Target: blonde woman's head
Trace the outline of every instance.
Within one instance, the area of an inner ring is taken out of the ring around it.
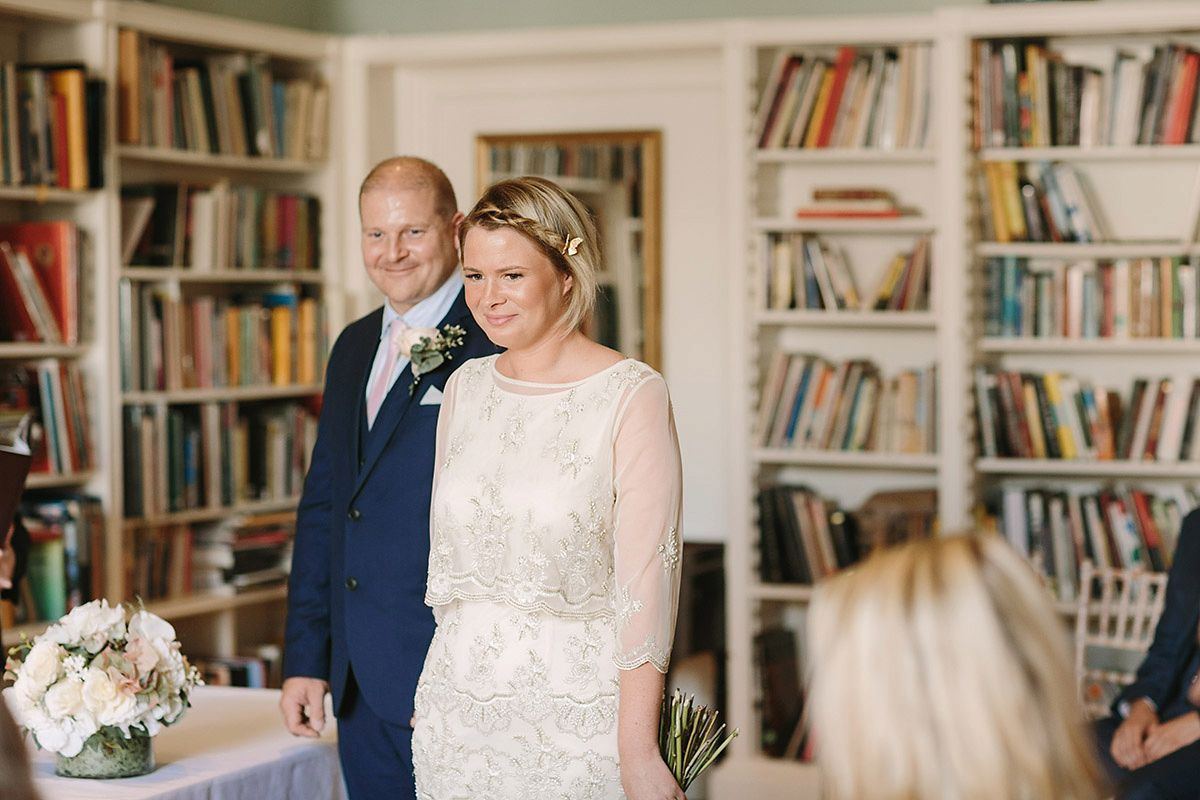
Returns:
[[[1098,797],[1093,747],[1077,703],[1065,631],[1043,586],[1026,563],[999,537],[970,534],[944,537],[887,550],[818,589],[811,608],[809,639],[813,665],[809,698],[811,723],[828,796],[842,800],[1088,800]]]
[[[564,332],[576,331],[591,315],[596,301],[597,273],[601,266],[601,254],[597,231],[590,212],[578,198],[554,182],[538,177],[523,177],[498,182],[489,187],[461,224],[459,230],[460,252],[470,230],[476,227],[490,231],[505,228],[515,231],[529,240],[549,260],[556,270],[572,280],[562,324]]]

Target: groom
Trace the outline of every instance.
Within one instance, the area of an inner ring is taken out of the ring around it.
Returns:
[[[458,267],[457,230],[462,219],[451,184],[439,168],[423,159],[399,156],[376,165],[364,180],[359,194],[363,259],[369,278],[387,297],[384,306],[347,326],[330,354],[317,439],[298,509],[292,571],[289,582],[282,710],[288,728],[294,735],[315,737],[324,727],[324,694],[332,692],[343,772],[351,799],[414,797],[410,726],[416,682],[435,626],[431,611],[423,602],[427,572],[430,502],[436,422],[446,378],[467,359],[496,352],[465,306]],[[459,326],[463,332],[460,344],[452,334],[432,341],[452,358],[415,378],[406,350],[394,344],[420,332],[403,329]]]

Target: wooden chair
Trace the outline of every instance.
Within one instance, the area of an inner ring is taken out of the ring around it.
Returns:
[[[1151,643],[1164,606],[1167,574],[1139,569],[1096,568],[1089,560],[1081,564],[1075,628],[1075,668],[1082,705],[1090,718],[1106,716],[1113,699],[1120,690],[1134,680],[1136,671]]]

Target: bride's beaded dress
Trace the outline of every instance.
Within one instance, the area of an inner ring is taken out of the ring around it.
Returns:
[[[667,389],[659,373],[632,358],[571,384],[538,384],[509,379],[497,372],[494,356],[467,362],[447,383],[438,429],[427,601],[438,623],[417,689],[413,745],[418,797],[433,800],[507,798],[514,800],[622,798],[617,757],[618,671],[649,663],[664,672],[668,664],[676,611],[680,553],[681,464]]]

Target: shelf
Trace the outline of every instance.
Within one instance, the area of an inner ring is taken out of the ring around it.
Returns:
[[[99,196],[100,192],[96,190],[72,190],[49,187],[44,185],[34,186],[18,186],[0,185],[0,200],[6,200],[25,201],[39,203],[83,203],[91,200]]]
[[[321,394],[323,387],[320,383],[282,386],[239,386],[187,389],[172,391],[127,392],[122,395],[122,404],[127,405],[154,404],[183,404],[204,402],[245,401],[296,398]]]
[[[131,145],[122,145],[117,148],[117,155],[124,161],[227,169],[247,171],[306,174],[322,168],[325,164],[313,162],[262,157],[248,157],[212,154],[190,151]]]
[[[752,599],[762,601],[772,601],[806,603],[811,600],[814,590],[813,585],[803,584],[784,584],[756,583],[749,586],[749,594]]]
[[[0,360],[33,360],[47,358],[80,358],[86,355],[90,349],[90,345],[75,345],[53,344],[37,342],[32,343],[22,342],[0,342]]]
[[[185,523],[208,522],[233,516],[294,510],[300,501],[299,495],[285,498],[243,502],[227,507],[191,509],[184,511],[134,519],[126,519],[123,524],[126,529],[132,529]]]
[[[1050,459],[980,458],[974,463],[977,472],[996,475],[1074,477],[1200,479],[1200,462],[1179,462],[1175,463],[1119,461],[1086,461],[1082,460]]]
[[[753,226],[756,231],[765,232],[781,232],[844,233],[890,235],[916,235],[932,233],[937,226],[932,220],[921,217],[879,218],[830,218],[826,219],[806,218],[793,218],[759,218],[754,220]]]
[[[29,475],[26,480],[26,489],[64,488],[84,485],[91,481],[95,475],[91,470],[64,474],[54,474],[34,473]]]
[[[1058,337],[1037,338],[1019,337],[988,337],[979,340],[979,351],[990,353],[1034,353],[1161,354],[1200,355],[1200,339],[1135,338],[1131,339],[1100,338],[1096,339],[1074,339]]]
[[[937,471],[940,458],[935,454],[906,454],[879,452],[850,452],[826,450],[797,450],[757,448],[752,451],[752,459],[758,464],[797,465],[850,469],[925,471]]]
[[[1003,161],[1069,161],[1073,162],[1094,161],[1200,161],[1200,145],[1145,145],[1085,147],[1073,146],[1040,147],[1019,148],[1013,147],[984,149],[978,155],[979,160],[984,162]]]
[[[752,160],[761,165],[775,165],[821,163],[836,163],[859,164],[863,163],[884,164],[915,164],[930,165],[934,163],[936,157],[933,151],[926,149],[885,150],[876,148],[826,148],[816,149],[788,148],[756,149]]]
[[[870,328],[887,328],[934,330],[937,324],[936,314],[926,311],[848,311],[790,310],[761,310],[754,313],[755,324],[766,326],[826,327],[837,328],[848,327],[857,329]]]
[[[285,599],[287,595],[287,585],[279,585],[235,594],[210,593],[146,602],[145,609],[167,620],[173,620],[204,615],[245,606],[269,603]],[[2,641],[5,650],[20,643],[22,632],[31,639],[44,632],[51,622],[40,621],[19,625],[3,631]]]
[[[240,283],[279,283],[283,282],[320,284],[325,280],[319,271],[247,269],[223,269],[207,271],[199,271],[184,267],[177,268],[157,267],[129,267],[121,270],[121,277],[136,281],[152,282],[163,281],[177,281],[181,283],[215,284]]]
[[[287,596],[287,585],[278,585],[234,594],[208,593],[148,602],[145,609],[168,620],[175,620],[193,616],[205,615],[224,610],[282,600]]]
[[[1155,240],[1142,242],[1078,243],[1034,242],[984,242],[976,245],[976,253],[981,256],[1009,256],[1035,258],[1081,259],[1098,259],[1187,256],[1200,254],[1200,243],[1185,244],[1178,240]]]

